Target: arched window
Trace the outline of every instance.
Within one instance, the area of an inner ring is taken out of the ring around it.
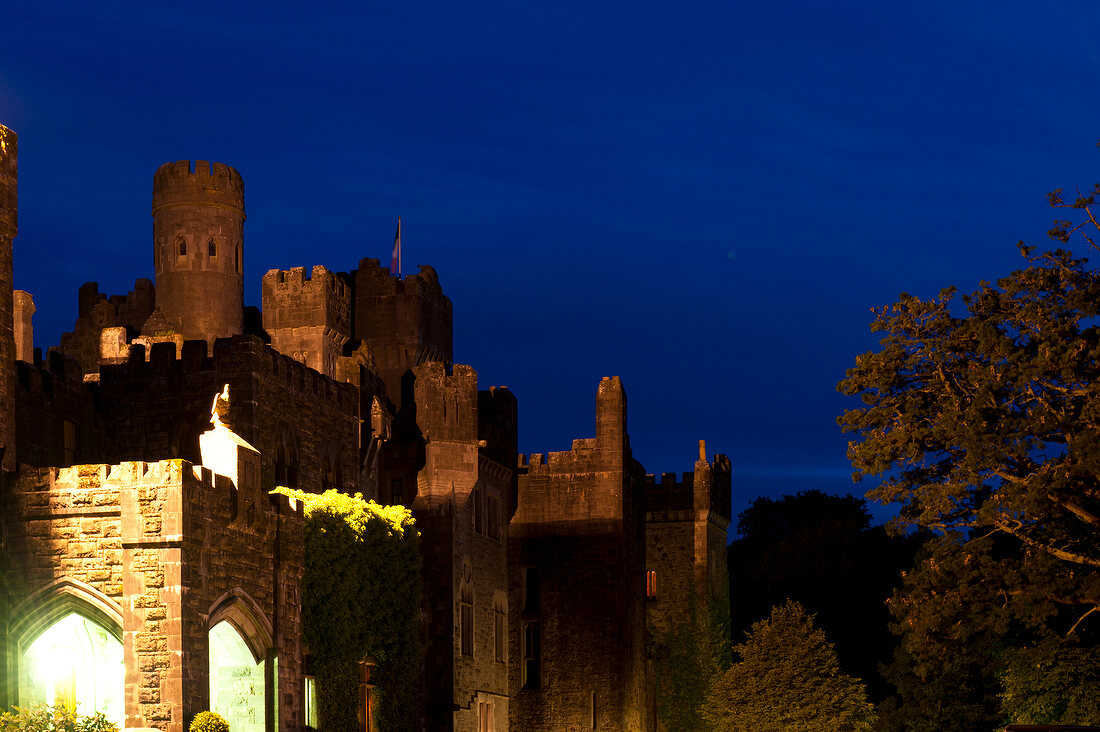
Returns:
[[[208,256],[212,257],[216,256],[217,250],[216,242],[214,237],[210,237],[208,241]]]
[[[75,706],[82,714],[101,712],[121,729],[124,725],[124,667],[122,642],[113,632],[94,620],[78,612],[69,612],[48,627],[23,651],[19,664],[19,706],[29,706],[40,704]]]
[[[241,634],[229,621],[222,621],[211,628],[209,635],[209,658],[210,708],[225,718],[234,732],[265,732],[265,658],[257,659]]]
[[[187,252],[187,245],[185,240],[182,235],[177,236],[176,244],[179,257],[180,256],[186,256]]]

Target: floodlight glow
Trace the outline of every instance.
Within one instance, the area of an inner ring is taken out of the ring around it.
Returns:
[[[121,729],[124,725],[124,669],[122,644],[114,635],[94,621],[75,613],[70,613],[44,631],[29,647],[22,658],[19,686],[20,705],[27,706],[38,703],[61,704],[75,708],[82,714],[103,713]]]

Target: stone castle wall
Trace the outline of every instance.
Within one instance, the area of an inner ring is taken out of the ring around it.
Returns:
[[[13,282],[13,242],[18,230],[17,177],[18,140],[14,132],[0,124],[0,468],[11,471],[16,467],[15,430],[15,385],[14,364],[15,360]]]
[[[334,381],[271,349],[251,335],[217,340],[210,356],[204,341],[187,341],[177,359],[174,343],[154,344],[147,362],[141,346],[133,347],[128,363],[102,367],[99,384],[100,406],[111,451],[106,462],[176,456],[195,461],[199,460],[197,436],[208,428],[212,398],[229,383],[231,398],[230,427],[261,452],[262,485],[269,487],[287,481],[308,490],[334,486],[353,493],[358,481],[359,395],[355,387]],[[329,485],[331,461],[338,460],[341,486]]]
[[[477,374],[469,366],[457,365],[450,371],[441,363],[431,363],[413,368],[416,420],[424,439],[424,467],[418,472],[414,514],[423,534],[432,540],[424,542],[424,597],[428,626],[436,631],[428,636],[426,652],[429,729],[477,730],[480,704],[492,713],[495,729],[505,729],[509,713],[506,621],[501,636],[502,652],[498,657],[496,612],[507,612],[507,515],[509,498],[515,482],[514,455],[503,464],[490,456],[506,454],[509,445],[481,444],[479,401],[492,405],[491,418],[496,421],[514,417],[514,400],[506,390],[477,391]],[[472,621],[468,646],[463,644],[463,621]]]
[[[152,206],[157,308],[185,339],[213,339],[241,334],[243,323],[243,226],[245,220],[243,182],[239,173],[228,165],[199,161],[179,161],[162,165],[154,174]]]
[[[602,379],[596,401],[596,438],[574,440],[572,451],[521,459],[518,481],[518,508],[509,528],[510,632],[514,663],[510,668],[511,728],[536,732],[567,729],[622,730],[636,732],[649,729],[651,716],[646,698],[645,643],[642,576],[644,561],[640,468],[631,456],[626,431],[626,395],[618,378]],[[528,626],[538,626],[540,677],[532,679],[527,672],[525,654],[531,655]],[[535,607],[528,598],[538,596]],[[524,587],[537,581],[537,588]]]
[[[11,646],[6,659],[5,677],[18,678],[20,638],[27,642],[68,612],[78,610],[121,636],[126,669],[126,724],[130,727],[155,727],[170,732],[182,732],[196,712],[209,708],[208,630],[221,619],[231,619],[248,636],[265,644],[271,660],[278,654],[278,702],[272,698],[270,716],[277,712],[282,729],[300,728],[301,660],[297,591],[302,574],[303,518],[284,498],[248,502],[227,478],[179,460],[150,463],[143,462],[25,470],[4,492],[5,568],[12,580]]]
[[[422,264],[418,273],[399,279],[392,276],[388,269],[380,266],[378,259],[365,258],[351,275],[354,286],[353,336],[369,346],[392,399],[398,401],[400,381],[406,370],[413,366],[433,361],[450,365],[452,361],[452,303],[443,293],[435,269]]]
[[[351,287],[342,277],[331,272],[322,266],[315,266],[309,274],[303,266],[286,271],[270,270],[264,275],[261,286],[263,327],[270,337],[272,347],[332,378],[337,377],[337,363],[351,335]]]

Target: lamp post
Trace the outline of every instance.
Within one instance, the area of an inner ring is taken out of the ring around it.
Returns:
[[[371,704],[371,690],[375,687],[371,682],[371,674],[376,664],[375,660],[371,657],[365,657],[359,664],[359,680],[362,693],[362,703],[361,707],[362,715],[362,728],[367,732],[374,732],[373,716],[373,712]]]

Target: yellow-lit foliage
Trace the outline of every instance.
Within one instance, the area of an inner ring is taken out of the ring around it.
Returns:
[[[318,495],[280,487],[275,491],[302,503],[305,520],[305,570],[302,589],[303,638],[312,655],[317,685],[319,725],[326,732],[351,732],[359,727],[356,716],[359,690],[358,665],[370,658],[377,663],[372,679],[380,698],[377,721],[379,730],[412,730],[417,706],[419,658],[418,629],[421,590],[419,539],[411,513],[403,506],[384,506],[333,490]]]

